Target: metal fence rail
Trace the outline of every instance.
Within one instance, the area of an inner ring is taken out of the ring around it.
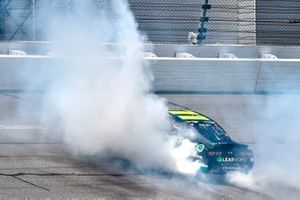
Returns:
[[[188,33],[197,30],[200,22],[199,22],[201,11],[202,0],[190,0],[186,1],[178,0],[129,0],[130,6],[134,13],[140,29],[143,32],[148,36],[149,40],[158,43],[188,43]]]
[[[219,43],[223,44],[278,45],[300,45],[300,0],[287,0],[283,1],[277,0],[191,0],[128,0],[130,7],[136,18],[140,30],[148,37],[149,41],[156,43],[188,43],[188,32],[197,32],[203,12],[202,5],[207,1],[211,7],[207,12],[208,22],[205,22],[205,33],[206,39],[200,41],[203,44],[214,44]],[[54,8],[63,12],[75,0],[0,0],[0,39],[5,40],[28,40],[43,39],[40,27],[43,27],[40,13],[45,13],[40,10]],[[110,2],[110,0],[95,0],[99,9]]]
[[[271,1],[267,1],[259,0],[257,2],[257,32],[256,30],[257,38],[257,44],[268,44],[291,45],[300,45],[300,0]]]

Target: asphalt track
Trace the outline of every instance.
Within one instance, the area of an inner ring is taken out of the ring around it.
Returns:
[[[64,144],[49,137],[47,130],[34,119],[30,117],[38,100],[38,95],[0,94],[0,199],[204,199],[220,199],[224,200],[237,199],[300,199],[300,190],[283,184],[279,182],[262,186],[258,189],[251,189],[225,183],[209,182],[201,180],[150,174],[137,173],[119,168],[106,162],[91,162],[87,159],[77,158],[71,155]],[[252,120],[257,121],[259,117],[256,105],[261,105],[268,97],[261,95],[161,95],[169,101],[188,107],[206,114],[220,123],[235,138],[251,145],[256,142],[253,136],[253,131],[257,134],[268,130],[263,130],[248,122]],[[19,118],[15,116],[16,105],[28,106],[28,113],[21,113],[25,117]],[[242,132],[238,130],[248,130]]]

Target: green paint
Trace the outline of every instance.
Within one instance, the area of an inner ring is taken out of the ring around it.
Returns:
[[[199,153],[203,152],[204,148],[205,150],[205,145],[201,144],[198,144],[196,148],[196,149]]]
[[[208,166],[201,166],[200,168],[200,172],[201,171],[206,173],[207,172],[209,172],[209,170]]]
[[[222,162],[222,157],[220,156],[218,157],[217,158],[217,162]]]

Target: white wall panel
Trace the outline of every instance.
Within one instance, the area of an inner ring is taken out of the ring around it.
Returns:
[[[144,50],[155,53],[158,57],[146,58],[150,65],[155,79],[153,84],[156,91],[175,92],[260,92],[271,92],[300,91],[300,47],[260,47],[238,46],[202,46],[180,45],[146,45]],[[55,65],[58,60],[47,57],[47,53],[51,52],[49,44],[44,42],[36,43],[16,42],[14,43],[0,43],[0,78],[0,91],[11,90],[19,90],[28,89],[28,83],[33,78],[36,85],[37,83],[42,91],[48,81],[41,74],[46,74],[50,76]],[[15,56],[5,55],[8,51],[13,49],[25,51],[28,55],[26,56]],[[191,53],[196,58],[186,59],[175,58],[176,52],[184,52]],[[280,59],[270,60],[259,59],[260,53],[272,53]],[[237,56],[239,59],[221,59],[217,58],[219,53],[231,53]],[[43,77],[40,81],[39,77]]]
[[[186,91],[199,92],[203,92],[207,91],[211,92],[218,91],[236,91],[253,92],[254,90],[259,70],[259,67],[256,62],[248,61],[244,62],[240,62],[225,60],[199,60],[195,61],[179,60],[169,60],[167,59],[154,62],[151,64],[153,72],[155,78],[154,85],[155,90],[172,92],[170,91],[181,92]]]

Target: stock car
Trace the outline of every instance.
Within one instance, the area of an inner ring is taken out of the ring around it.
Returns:
[[[173,130],[173,134],[180,135],[180,138],[188,139],[195,144],[195,153],[189,157],[190,159],[200,161],[203,165],[200,167],[199,172],[214,174],[225,174],[229,172],[238,171],[246,173],[252,169],[254,161],[253,152],[249,149],[247,145],[233,141],[223,128],[218,123],[206,116],[197,112],[190,110],[169,110]]]

